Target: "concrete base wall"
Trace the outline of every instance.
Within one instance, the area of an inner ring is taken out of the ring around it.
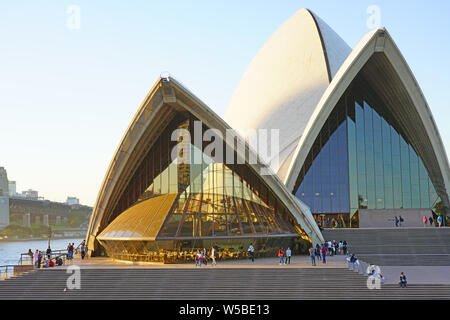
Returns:
[[[395,217],[401,216],[404,220],[402,224],[403,227],[422,227],[423,225],[422,219],[424,215],[428,218],[433,215],[430,209],[371,209],[373,210],[365,209],[359,209],[359,225],[361,228],[368,227],[395,227]]]

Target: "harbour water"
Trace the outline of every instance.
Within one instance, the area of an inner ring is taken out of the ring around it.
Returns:
[[[14,265],[19,262],[21,253],[27,253],[30,248],[33,252],[37,249],[45,252],[48,246],[48,240],[29,240],[27,241],[10,241],[6,242],[2,241],[0,243],[0,265]],[[75,243],[75,247],[79,245],[83,240],[85,238],[69,238],[67,239],[59,239],[51,240],[50,245],[53,250],[57,250],[66,249],[69,243]]]

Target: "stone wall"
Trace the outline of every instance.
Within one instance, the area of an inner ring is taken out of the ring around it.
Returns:
[[[401,216],[404,220],[401,226],[408,227],[419,227],[423,226],[422,219],[424,215],[428,218],[428,217],[432,216],[432,211],[428,209],[361,209],[359,211],[359,224],[360,228],[369,227],[395,227],[395,217]]]

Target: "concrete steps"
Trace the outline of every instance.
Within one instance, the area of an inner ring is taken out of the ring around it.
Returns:
[[[64,269],[40,270],[5,280],[0,282],[0,299],[150,299],[193,300],[199,299],[218,300],[228,299],[235,300],[264,299],[427,299],[450,299],[450,285],[411,285],[403,290],[394,285],[383,285],[380,290],[368,290],[366,283],[366,277],[346,269],[338,268],[317,269],[309,268],[238,268],[228,269],[224,268],[184,269],[155,268],[147,269],[121,268],[117,269],[81,269],[81,290],[64,290],[69,276]]]
[[[326,240],[330,239],[338,241],[342,240],[346,240],[348,244],[348,251],[356,254],[359,259],[373,264],[394,266],[398,265],[407,266],[450,266],[450,228],[396,228],[374,229],[327,229],[322,232]]]

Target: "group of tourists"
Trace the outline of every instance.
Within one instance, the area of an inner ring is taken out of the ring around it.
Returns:
[[[43,268],[47,268],[57,266],[59,266],[63,264],[61,257],[57,257],[54,259],[52,259],[51,254],[51,249],[49,246],[48,248],[45,255],[42,251],[38,250],[37,250],[33,253],[31,249],[28,250],[28,257],[29,255],[31,261],[34,265],[35,270],[36,269]]]
[[[347,255],[347,244],[346,240],[338,242],[334,240],[329,240],[320,245],[316,243],[316,246],[309,249],[309,253],[311,260],[312,265],[316,267],[316,257],[317,259],[317,264],[320,260],[324,264],[326,264],[326,259],[327,255],[331,256],[336,255]]]
[[[290,264],[291,256],[292,256],[292,252],[289,246],[285,251],[281,248],[279,248],[278,255],[279,259],[279,264],[281,265],[286,264],[284,265]]]
[[[217,248],[213,246],[214,247],[211,247],[209,254],[206,248],[201,249],[203,250],[197,249],[197,250],[195,258],[195,267],[202,267],[202,265],[207,266],[209,258],[211,259],[211,266],[214,267],[216,266],[217,250]]]
[[[404,221],[403,217],[401,216],[397,217],[396,215],[394,218],[395,223],[395,227],[402,227],[402,225]]]
[[[442,216],[438,216],[436,219],[436,221],[433,219],[433,216],[428,217],[428,218],[424,215],[422,218],[423,226],[426,227],[427,227],[428,222],[431,228],[433,226],[433,222],[436,222],[437,224],[438,227],[441,227],[442,223]]]
[[[88,247],[84,239],[78,246],[77,248],[74,247],[74,243],[69,243],[67,247],[67,253],[68,251],[67,258],[69,260],[73,260],[73,256],[75,252],[76,253],[79,247],[79,250],[81,257],[82,260],[86,258],[87,260],[88,256]]]

